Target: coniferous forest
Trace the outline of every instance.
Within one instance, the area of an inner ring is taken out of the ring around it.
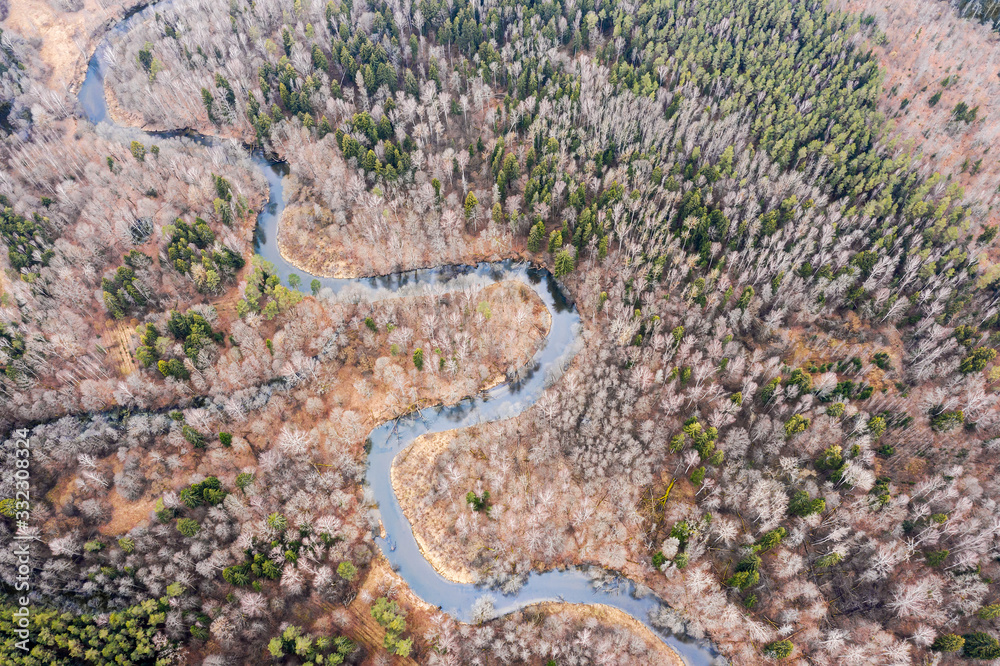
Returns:
[[[0,0],[0,599],[0,663],[238,666],[242,664],[469,665],[698,664],[923,665],[1000,663],[1000,74],[996,2],[924,0],[522,0]]]

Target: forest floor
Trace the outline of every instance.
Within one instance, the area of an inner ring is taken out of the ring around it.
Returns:
[[[574,619],[586,622],[592,618],[604,625],[623,627],[645,643],[647,647],[659,657],[655,663],[661,666],[685,666],[685,662],[675,651],[670,648],[645,625],[635,618],[621,610],[602,604],[576,604],[560,602],[545,602],[529,606],[526,611],[536,611],[544,615],[561,613]]]
[[[421,436],[395,458],[391,472],[392,484],[405,516],[411,524],[414,536],[423,555],[441,575],[450,580],[462,583],[474,583],[477,577],[471,565],[481,546],[475,536],[464,544],[452,532],[451,521],[445,519],[445,512],[453,510],[440,500],[429,506],[423,501],[433,490],[437,473],[437,459],[454,444],[460,446],[459,429]],[[659,655],[658,664],[682,666],[683,660],[638,620],[619,610],[599,604],[583,605],[551,602],[530,606],[525,612],[536,610],[543,614],[564,613],[575,619],[585,621],[592,618],[606,625],[622,626],[635,635]],[[629,562],[624,573],[635,580],[644,580],[644,567]],[[684,494],[684,489],[677,487],[671,496],[675,501]],[[685,478],[679,486],[690,486]],[[543,569],[536,563],[532,570]],[[693,490],[688,490],[689,500],[693,495]]]
[[[503,349],[503,358],[478,369],[472,366],[455,376],[436,374],[432,383],[418,391],[417,405],[424,406],[442,403],[451,404],[478,390],[485,390],[503,381],[505,368],[527,362],[544,340],[551,325],[551,317],[541,300],[524,284],[513,282],[503,282],[485,287],[478,297],[489,303],[492,311],[490,325],[498,330],[514,330],[513,318],[518,304],[527,303],[529,307],[527,321]],[[333,409],[354,410],[360,415],[366,431],[409,410],[414,406],[397,400],[394,387],[380,381],[373,382],[371,395],[363,400],[354,388],[354,383],[373,375],[368,366],[374,363],[373,350],[364,346],[361,339],[355,339],[355,344],[342,352],[348,361],[333,372],[320,365],[314,379],[295,391],[294,399],[285,412],[282,426],[309,431],[325,420]],[[134,502],[127,501],[116,493],[109,493],[112,510],[107,523],[99,529],[105,535],[120,535],[147,521],[154,502],[163,493],[178,489],[191,474],[216,475],[225,480],[246,466],[255,466],[256,457],[275,445],[275,433],[233,427],[234,443],[231,449],[211,448],[206,455],[191,458],[192,463],[160,478],[150,475],[152,481],[143,496]],[[77,501],[67,476],[67,485],[52,496],[53,505],[60,507]],[[121,462],[111,455],[100,467],[110,467],[110,473],[120,472]],[[406,309],[417,309],[424,297],[402,298]],[[302,408],[310,397],[321,401],[321,408]],[[160,466],[150,460],[144,463],[143,469],[150,470]]]
[[[367,575],[358,594],[348,607],[349,618],[346,628],[349,635],[357,642],[364,646],[369,654],[376,655],[382,652],[384,630],[371,615],[371,607],[374,600],[386,595],[391,589],[393,597],[407,613],[408,634],[418,636],[418,627],[427,624],[427,619],[436,609],[419,598],[410,590],[379,552],[369,566]],[[392,663],[400,666],[420,663],[414,659],[394,656]]]
[[[336,278],[368,277],[388,272],[438,267],[442,262],[436,257],[427,257],[412,251],[400,263],[385,270],[359,267],[359,262],[353,259],[345,243],[346,234],[339,226],[324,218],[327,211],[321,211],[318,216],[310,210],[313,206],[291,204],[286,207],[279,226],[278,245],[283,255],[296,267],[314,275]],[[460,264],[472,264],[509,259],[515,252],[507,245],[497,247],[482,236],[462,231],[460,244],[463,248]],[[374,249],[361,244],[354,244],[355,251]],[[295,197],[295,192],[288,192],[287,197]]]
[[[111,21],[121,18],[128,9],[140,4],[139,0],[112,0],[103,3],[98,0],[82,0],[79,11],[71,12],[54,9],[42,0],[12,2],[9,6],[9,15],[6,22],[9,27],[38,47],[37,52],[49,70],[47,84],[51,88],[56,89],[81,82],[87,68],[86,64],[98,43],[105,33],[105,26]]]
[[[895,125],[894,135],[912,143],[922,153],[923,173],[929,175],[935,171],[966,188],[968,196],[983,205],[984,222],[995,224],[1000,218],[997,184],[1000,180],[1000,160],[990,150],[998,145],[1000,127],[993,116],[996,101],[1000,96],[1000,35],[978,22],[960,17],[950,4],[936,0],[889,0],[885,2],[870,0],[833,0],[838,9],[875,16],[879,29],[887,38],[883,44],[867,44],[875,53],[884,72],[883,93],[878,106]],[[979,111],[972,123],[955,120],[954,109],[961,102]],[[972,174],[972,165],[981,160],[977,173]],[[931,98],[940,92],[940,100],[932,105]]]
[[[135,318],[125,321],[116,321],[112,319],[105,320],[103,325],[102,344],[118,367],[122,377],[128,376],[137,369],[132,353],[132,337],[139,323]]]
[[[437,458],[454,442],[454,430],[420,436],[394,459],[391,470],[391,482],[404,514],[411,525],[415,539],[426,560],[445,578],[460,583],[475,583],[477,578],[468,563],[473,559],[450,534],[450,521],[446,521],[439,510],[422,510],[423,501],[432,488]]]

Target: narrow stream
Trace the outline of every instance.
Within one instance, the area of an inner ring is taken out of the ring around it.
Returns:
[[[291,272],[300,275],[304,292],[314,277],[335,293],[350,293],[371,300],[459,288],[471,282],[484,284],[516,279],[530,287],[545,304],[553,318],[549,336],[515,382],[508,382],[452,406],[433,407],[375,428],[370,434],[372,445],[366,478],[377,500],[386,537],[376,539],[385,557],[416,595],[461,621],[471,621],[473,603],[482,595],[492,596],[498,616],[535,603],[553,601],[589,604],[599,603],[618,608],[642,622],[693,666],[713,664],[718,653],[711,644],[661,630],[649,624],[650,613],[664,605],[653,593],[639,594],[635,583],[623,576],[614,574],[612,583],[594,584],[594,577],[583,568],[533,573],[517,593],[507,595],[475,585],[458,583],[443,578],[422,555],[390,482],[390,468],[395,456],[422,435],[513,417],[530,408],[550,383],[560,376],[576,353],[580,323],[577,311],[548,271],[509,261],[415,270],[375,278],[339,279],[314,276],[287,263],[277,247],[277,229],[283,207],[283,179],[287,173],[287,165],[254,151],[251,158],[268,180],[270,201],[258,217],[254,250],[275,266],[284,283]],[[153,15],[151,5],[113,26],[93,55],[78,96],[85,117],[96,126],[102,123],[115,124],[108,114],[104,88],[104,54],[110,37],[126,32],[134,21],[142,21]],[[124,128],[149,137],[168,139],[182,132],[145,132],[132,128]],[[208,147],[218,141],[212,137],[183,132],[186,136]],[[608,572],[591,568],[602,575],[604,581]]]

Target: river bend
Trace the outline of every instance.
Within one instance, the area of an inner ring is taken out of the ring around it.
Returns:
[[[621,610],[642,622],[692,666],[710,665],[719,654],[710,644],[665,631],[650,624],[650,615],[664,603],[625,577],[590,567],[532,573],[517,593],[506,595],[474,585],[454,582],[441,576],[421,554],[389,478],[393,458],[421,435],[514,417],[530,407],[550,383],[559,377],[571,361],[578,346],[580,322],[576,309],[548,271],[509,261],[415,270],[372,278],[343,279],[315,276],[290,264],[279,251],[276,235],[283,206],[283,182],[288,166],[255,150],[251,158],[267,179],[270,199],[257,220],[255,251],[274,265],[285,284],[290,273],[299,274],[305,286],[314,278],[335,293],[374,300],[412,293],[457,289],[472,282],[484,284],[516,279],[530,287],[544,302],[552,318],[551,332],[528,366],[520,370],[516,381],[504,383],[454,405],[432,407],[377,427],[369,434],[372,444],[366,476],[378,504],[386,537],[375,539],[387,560],[416,595],[461,621],[471,621],[473,603],[484,594],[492,596],[498,616],[540,602],[561,601],[584,604],[604,604]],[[112,27],[91,58],[78,97],[85,117],[96,126],[102,123],[115,124],[108,112],[104,88],[104,54],[109,39],[152,15],[152,5],[137,12]],[[133,128],[122,128],[147,138],[169,139],[179,132],[146,132]],[[206,146],[216,145],[218,139],[185,131],[184,135]]]

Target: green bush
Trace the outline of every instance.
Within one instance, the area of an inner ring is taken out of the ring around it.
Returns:
[[[843,560],[843,556],[836,552],[832,552],[817,559],[815,565],[819,569],[826,568],[838,564]]]
[[[328,637],[311,634],[306,634],[302,628],[295,625],[290,625],[279,635],[272,638],[268,643],[268,651],[274,659],[282,659],[286,657],[297,658],[297,663],[311,666],[315,664],[332,665],[336,666],[343,663],[356,649],[356,645],[348,638],[341,636]]]
[[[185,439],[197,449],[204,449],[206,445],[204,436],[195,429],[185,424],[182,427],[182,434]]]
[[[383,641],[383,647],[399,656],[408,656],[412,648],[412,639],[403,639],[402,635],[407,629],[405,615],[400,609],[397,603],[380,596],[372,606],[370,611],[372,616],[386,631]]]
[[[784,659],[790,656],[794,651],[794,644],[789,640],[786,639],[772,642],[764,646],[763,651],[764,655],[770,658],[777,659]]]
[[[184,537],[192,537],[196,535],[200,529],[200,526],[198,522],[189,518],[181,518],[177,520],[176,528]]]
[[[765,552],[780,544],[783,539],[787,534],[787,530],[783,527],[779,527],[765,533],[754,545],[755,552]]]
[[[975,632],[963,635],[964,641],[963,652],[963,656],[970,659],[987,660],[991,660],[1000,659],[1000,643],[996,638],[989,634],[984,632]]]
[[[348,582],[352,582],[355,578],[357,574],[357,568],[349,561],[343,561],[338,565],[337,572],[340,577]]]
[[[950,553],[949,549],[944,549],[940,550],[926,552],[925,557],[928,565],[932,567],[938,567],[945,561]]]
[[[933,430],[940,432],[947,432],[964,423],[964,414],[963,410],[945,411],[938,407],[930,411],[930,423]]]
[[[182,503],[189,508],[193,509],[204,504],[213,506],[223,501],[227,493],[222,488],[221,483],[217,477],[210,476],[199,483],[194,484],[180,491],[179,496]]]
[[[255,474],[247,472],[242,472],[237,477],[235,483],[236,486],[239,490],[244,491],[255,481]]]
[[[788,514],[802,517],[806,517],[824,511],[826,507],[824,498],[811,499],[809,493],[801,490],[795,493],[791,499],[788,506]]]
[[[136,666],[158,666],[170,663],[167,659],[176,646],[173,641],[154,642],[153,636],[161,632],[170,606],[168,598],[164,597],[156,600],[151,599],[130,607],[109,613],[106,622],[99,624],[93,615],[82,615],[31,606],[26,618],[31,647],[30,656],[15,645],[15,630],[20,624],[19,608],[7,604],[0,605],[0,634],[7,638],[0,642],[0,664],[35,664],[49,666],[66,666],[82,664],[132,664]]]
[[[735,587],[743,591],[755,585],[759,582],[759,571],[761,563],[761,558],[754,553],[750,553],[742,558],[738,563],[732,576],[728,578],[725,584],[730,587]]]
[[[796,434],[803,432],[810,426],[811,419],[803,417],[799,414],[795,414],[786,421],[784,428],[786,436],[790,438]]]
[[[997,352],[994,348],[979,347],[972,350],[972,352],[961,360],[959,368],[960,372],[967,374],[981,371],[992,361],[996,358]]]
[[[976,614],[980,619],[989,620],[1000,618],[1000,603],[987,605],[980,609]]]
[[[932,650],[940,652],[957,652],[961,650],[965,643],[965,639],[961,636],[952,633],[939,635],[935,640],[931,647]]]
[[[478,495],[472,491],[468,492],[466,496],[467,503],[470,504],[474,511],[489,514],[491,507],[489,490],[484,490],[481,496]]]

